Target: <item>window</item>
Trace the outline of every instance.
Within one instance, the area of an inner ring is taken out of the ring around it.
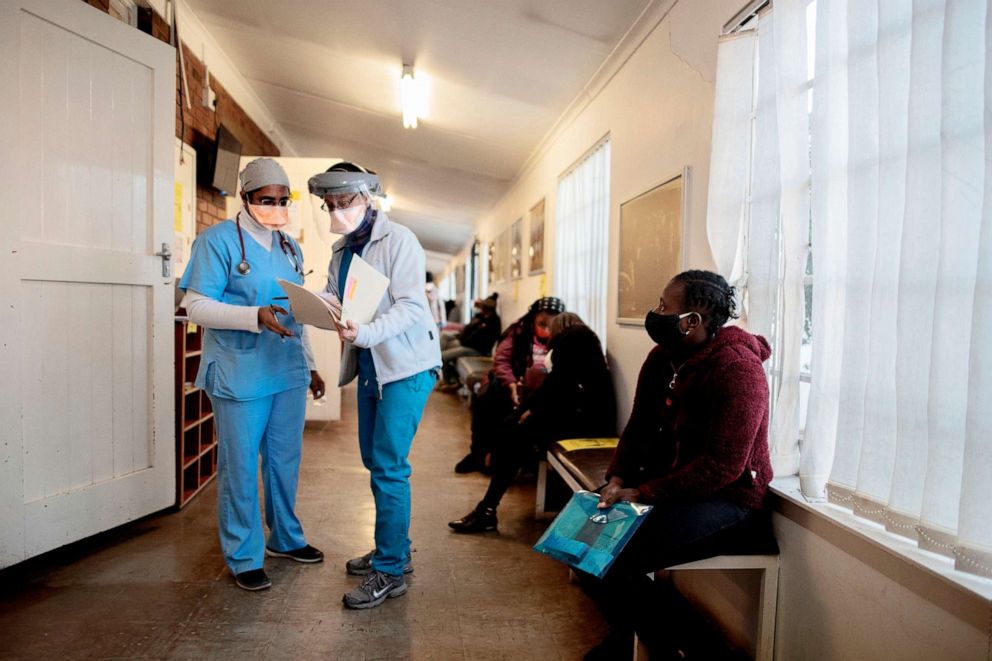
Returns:
[[[741,34],[720,43],[708,230],[721,271],[735,273],[735,254],[743,254],[738,282],[744,284],[747,324],[773,341],[771,448],[777,474],[798,473],[806,496],[824,497],[917,542],[921,548],[951,556],[960,570],[992,576],[992,522],[986,495],[992,490],[992,343],[992,215],[984,202],[992,196],[989,128],[984,121],[985,96],[992,91],[992,72],[986,72],[986,3],[851,3],[844,0],[776,0]],[[745,187],[728,164],[741,153],[748,155]],[[729,54],[750,53],[751,75],[746,86],[739,81],[747,68]],[[729,245],[726,236],[743,236],[743,247]],[[714,213],[736,205],[741,214]]]
[[[555,286],[558,296],[563,299],[568,310],[577,313],[596,333],[606,347],[610,180],[610,144],[608,136],[602,140],[575,165],[560,177],[556,196],[555,273]]]

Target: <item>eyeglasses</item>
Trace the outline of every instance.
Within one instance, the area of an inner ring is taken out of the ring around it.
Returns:
[[[292,198],[284,198],[280,199],[264,197],[257,203],[259,206],[274,207],[283,207],[283,208],[292,206],[293,202]]]
[[[331,199],[325,198],[321,208],[322,211],[329,212],[335,210],[347,209],[356,206],[356,199],[362,194],[356,193],[348,197],[340,196],[335,199]]]

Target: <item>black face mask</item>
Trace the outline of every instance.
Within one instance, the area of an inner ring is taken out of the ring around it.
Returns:
[[[663,346],[670,347],[680,344],[685,334],[680,330],[679,325],[680,320],[690,315],[699,313],[692,312],[681,314],[663,315],[652,311],[648,312],[645,321],[645,328],[650,338],[656,343]]]

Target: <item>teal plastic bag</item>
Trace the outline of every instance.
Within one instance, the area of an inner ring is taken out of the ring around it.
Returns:
[[[535,545],[533,549],[591,575],[602,578],[651,510],[651,506],[634,503],[620,502],[607,509],[598,509],[599,495],[588,491],[577,491]]]

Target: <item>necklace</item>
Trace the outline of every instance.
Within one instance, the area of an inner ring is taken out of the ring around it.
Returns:
[[[683,361],[677,369],[674,364],[670,359],[670,365],[673,370],[673,375],[671,380],[668,386],[670,390],[674,390],[676,383],[677,377],[680,369],[684,366],[687,361]]]

